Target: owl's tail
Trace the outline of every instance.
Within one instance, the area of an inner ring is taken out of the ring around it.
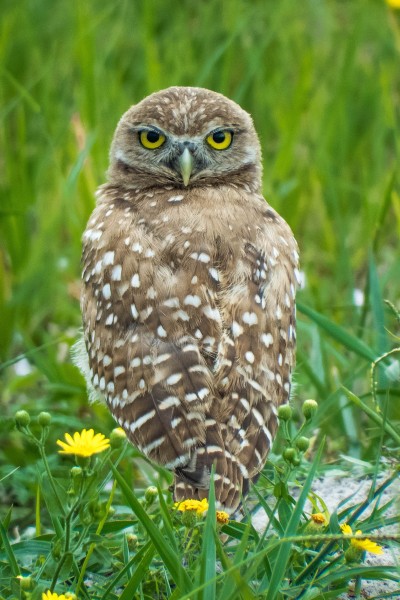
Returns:
[[[177,502],[187,499],[194,499],[201,500],[208,497],[212,467],[214,464],[214,482],[217,507],[231,514],[240,506],[242,493],[248,489],[248,485],[244,480],[238,461],[226,448],[223,437],[223,432],[219,424],[214,419],[209,419],[206,423],[206,440],[205,444],[195,449],[188,465],[175,471],[174,498]]]

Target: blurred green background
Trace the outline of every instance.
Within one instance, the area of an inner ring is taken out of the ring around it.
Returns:
[[[294,405],[311,396],[321,404],[318,424],[322,433],[328,433],[328,462],[344,451],[355,457],[373,458],[373,438],[378,434],[344,398],[342,384],[371,401],[369,372],[371,360],[399,345],[397,317],[383,299],[399,304],[400,280],[399,234],[400,230],[399,166],[400,12],[390,9],[383,0],[228,0],[133,0],[97,1],[3,0],[0,42],[1,153],[0,160],[0,320],[2,465],[0,475],[10,472],[10,465],[27,465],[34,459],[11,428],[14,411],[23,407],[33,414],[49,409],[60,432],[92,426],[107,433],[113,421],[102,407],[88,407],[83,379],[69,360],[69,348],[76,338],[80,324],[79,304],[80,238],[93,205],[95,188],[105,180],[110,140],[121,114],[131,105],[153,91],[172,85],[202,85],[233,98],[252,114],[261,139],[264,163],[264,190],[266,198],[289,222],[299,242],[305,284],[299,295],[299,346]],[[395,354],[379,369],[378,394],[392,419],[399,419],[399,355]]]

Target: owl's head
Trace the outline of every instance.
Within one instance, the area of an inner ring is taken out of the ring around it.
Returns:
[[[131,107],[122,117],[117,127],[111,147],[108,179],[110,183],[139,190],[157,186],[169,185],[175,187],[233,184],[258,191],[261,185],[261,156],[260,145],[250,115],[234,102],[220,94],[203,88],[183,87],[171,87],[148,96],[139,103]]]

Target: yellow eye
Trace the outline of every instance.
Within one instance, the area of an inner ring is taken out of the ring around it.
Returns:
[[[207,143],[213,148],[217,150],[225,150],[231,145],[233,137],[233,133],[228,130],[217,130],[210,134],[206,139]]]
[[[160,147],[164,143],[166,139],[164,135],[155,130],[143,130],[139,132],[139,138],[141,143],[145,148],[150,149],[155,149]]]

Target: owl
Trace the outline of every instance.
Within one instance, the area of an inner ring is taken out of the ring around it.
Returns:
[[[81,306],[84,334],[83,366],[92,398],[102,398],[129,439],[145,456],[174,473],[174,500],[207,498],[212,472],[218,506],[232,513],[264,465],[277,427],[277,407],[289,400],[292,370],[295,362],[295,296],[298,262],[297,244],[287,223],[267,203],[261,194],[261,150],[251,117],[233,101],[214,91],[192,87],[172,87],[153,94],[130,108],[119,121],[111,146],[107,182],[98,189],[96,205],[83,236],[83,264]]]

